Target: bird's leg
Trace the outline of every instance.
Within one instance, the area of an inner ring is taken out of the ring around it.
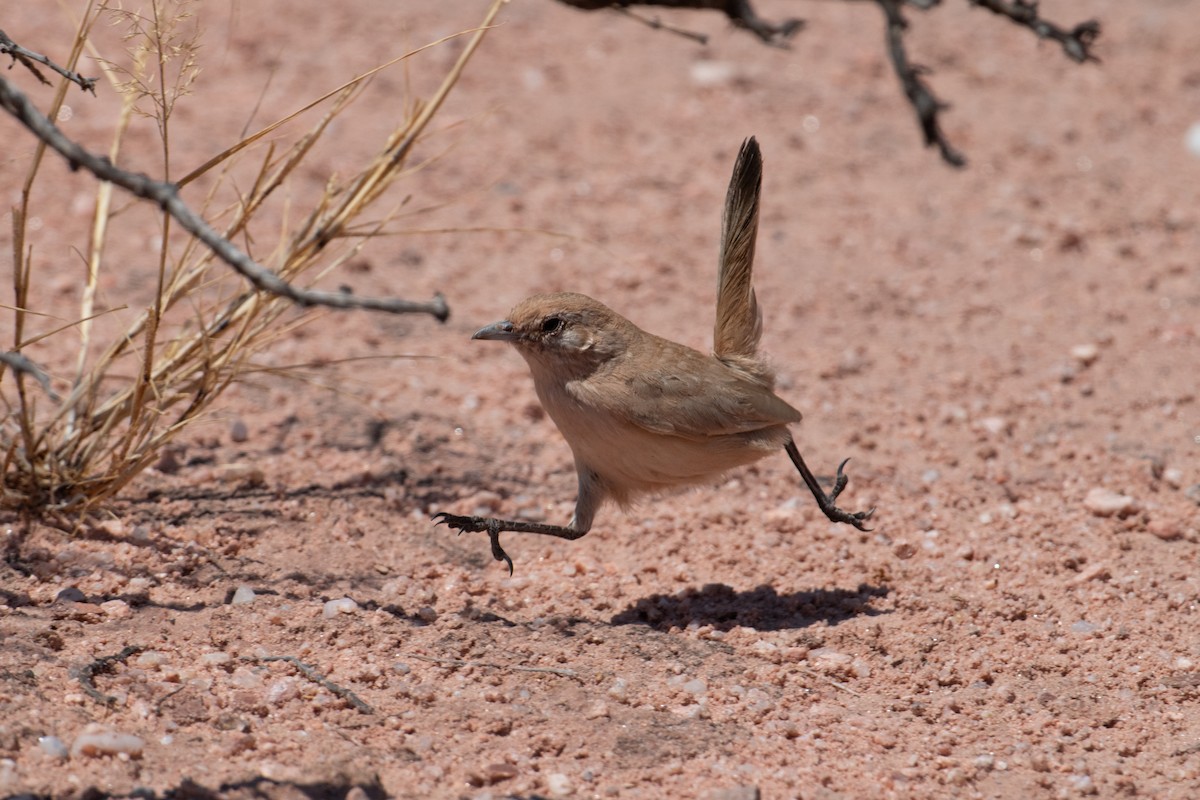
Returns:
[[[577,530],[571,527],[516,520],[505,520],[487,517],[454,515],[446,512],[437,512],[432,517],[439,524],[444,523],[460,532],[488,532],[494,560],[506,562],[511,576],[513,572],[513,563],[511,559],[500,545],[499,534],[505,531],[542,534],[569,540],[579,539],[586,534],[588,530]]]
[[[827,496],[804,461],[793,440],[789,438],[785,446],[785,450],[800,473],[804,481],[814,496],[820,509],[831,521],[849,524],[859,530],[866,531],[870,530],[863,525],[873,514],[876,508],[863,512],[847,512],[835,506],[835,501],[848,483],[848,478],[843,471],[848,458],[842,461],[837,470],[835,482],[832,490]]]
[[[513,562],[500,545],[499,534],[504,531],[541,534],[572,541],[581,538],[591,529],[595,514],[606,496],[606,488],[596,473],[585,465],[577,461],[578,493],[574,514],[568,526],[562,526],[526,521],[513,521],[487,517],[453,515],[446,512],[438,512],[433,515],[438,524],[444,523],[460,532],[488,532],[494,560],[506,562],[511,576],[513,572]]]

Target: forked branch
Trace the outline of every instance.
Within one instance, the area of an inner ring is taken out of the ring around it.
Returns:
[[[903,0],[876,0],[885,15],[887,45],[889,57],[907,98],[916,113],[927,146],[937,146],[945,162],[956,167],[966,166],[966,158],[950,144],[940,126],[939,113],[947,106],[938,100],[922,77],[925,70],[909,61],[903,35],[909,25],[899,10]]]
[[[996,14],[1006,17],[1017,24],[1028,28],[1042,38],[1047,38],[1059,43],[1070,58],[1078,63],[1098,60],[1091,51],[1091,47],[1100,33],[1100,23],[1095,20],[1088,20],[1078,24],[1069,30],[1039,17],[1037,0],[968,0],[971,4],[985,8]]]
[[[361,297],[345,292],[323,292],[298,288],[260,264],[219,233],[181,199],[176,184],[155,180],[144,174],[132,172],[115,166],[108,158],[94,154],[69,138],[22,93],[0,76],[0,105],[42,141],[65,158],[73,170],[84,168],[100,179],[121,187],[136,196],[154,202],[182,226],[258,289],[284,297],[301,306],[323,306],[341,309],[362,309],[399,313],[428,313],[443,322],[449,317],[449,308],[440,293],[429,302],[417,302],[394,298]]]
[[[909,60],[904,36],[909,26],[901,11],[904,5],[926,12],[941,4],[942,0],[872,0],[884,13],[888,56],[908,100],[916,115],[927,146],[936,146],[945,162],[958,168],[966,164],[965,156],[951,145],[941,128],[939,115],[948,106],[939,101],[923,77],[927,71]],[[768,45],[783,46],[805,24],[799,19],[787,19],[774,23],[759,17],[748,0],[557,0],[564,4],[588,11],[609,8],[627,11],[630,6],[653,6],[722,11],[734,25],[748,30]],[[1057,42],[1069,58],[1078,63],[1098,60],[1091,50],[1100,32],[1100,23],[1090,19],[1069,28],[1041,18],[1036,0],[966,0],[972,6],[979,6],[1034,32],[1037,36]],[[690,38],[705,42],[702,34],[688,34]],[[653,26],[678,31],[656,22]]]
[[[72,70],[60,66],[44,55],[28,50],[11,39],[4,31],[0,29],[0,56],[8,55],[24,66],[42,83],[48,85],[50,82],[33,63],[41,63],[68,80],[77,84],[85,91],[95,94],[96,78],[87,78]]]

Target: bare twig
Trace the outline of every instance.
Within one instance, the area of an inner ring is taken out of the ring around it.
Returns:
[[[245,656],[242,660],[250,662],[285,662],[293,665],[309,679],[345,700],[363,714],[375,714],[374,709],[351,691],[334,683],[324,676],[314,667],[293,656],[282,655],[284,656],[267,656],[259,657]]]
[[[1079,63],[1090,61],[1099,61],[1091,51],[1091,46],[1099,35],[1101,30],[1100,22],[1093,19],[1078,24],[1069,30],[1041,18],[1038,12],[1038,3],[1034,0],[967,0],[971,5],[982,7],[1031,30],[1041,38],[1047,38],[1059,43],[1069,58]]]
[[[777,23],[770,22],[757,15],[749,0],[558,0],[564,4],[587,11],[614,8],[623,10],[633,5],[638,5],[715,10],[723,12],[735,26],[743,28],[753,33],[763,42],[772,46],[782,46],[804,26],[803,20],[789,18]],[[676,33],[681,31],[653,23],[650,27],[661,27]],[[705,44],[706,37],[699,40]],[[694,35],[689,38],[698,38]]]
[[[0,55],[10,55],[14,60],[19,62],[33,73],[41,83],[49,85],[50,81],[36,68],[32,62],[37,62],[45,65],[68,80],[77,84],[85,91],[91,92],[94,96],[97,78],[86,78],[74,71],[60,66],[44,55],[31,51],[21,46],[11,39],[4,31],[0,29]]]
[[[123,663],[130,657],[144,650],[144,646],[136,645],[129,645],[116,654],[97,658],[82,668],[79,673],[78,679],[85,693],[94,700],[102,705],[111,706],[117,702],[117,698],[109,695],[105,695],[96,688],[94,681],[96,675],[109,671],[114,663]]]
[[[284,297],[301,306],[324,306],[343,309],[364,309],[400,313],[429,313],[442,322],[448,318],[449,310],[444,298],[438,293],[432,301],[422,303],[393,298],[358,297],[348,292],[325,292],[305,290],[294,286],[259,264],[230,241],[222,236],[180,199],[176,184],[154,180],[146,175],[118,168],[106,158],[95,155],[67,137],[22,93],[0,77],[0,105],[22,123],[42,141],[66,158],[72,169],[83,167],[100,179],[121,187],[138,197],[154,202],[189,232],[260,290]]]
[[[690,31],[663,23],[659,17],[644,17],[623,6],[613,5],[615,10],[655,30],[663,30],[704,45],[708,44],[708,35]]]
[[[459,659],[434,657],[416,654],[408,654],[406,657],[432,663],[463,667],[489,668],[521,672],[551,674],[566,677],[579,678],[579,673],[573,670],[547,667],[538,667],[515,665],[506,665],[487,662],[463,660]]]
[[[175,689],[169,692],[158,700],[155,705],[155,713],[161,715],[163,705],[172,697],[188,688],[188,684],[184,683],[179,686]]]
[[[924,136],[926,146],[936,145],[947,163],[956,167],[966,166],[966,158],[950,145],[941,129],[938,114],[946,106],[938,100],[921,76],[923,69],[909,62],[903,36],[907,23],[900,11],[901,0],[876,0],[885,15],[888,52],[897,76],[900,80],[905,93],[916,114]]]
[[[852,695],[861,697],[863,694],[855,690],[845,683],[840,681],[835,680],[810,668],[802,667],[802,671],[814,678],[823,681],[840,690]]]
[[[49,397],[56,402],[61,399],[52,388],[47,374],[36,364],[21,353],[14,351],[0,353],[0,363],[5,364],[16,373],[23,373],[31,375],[42,387]],[[4,373],[0,371],[0,378]]]

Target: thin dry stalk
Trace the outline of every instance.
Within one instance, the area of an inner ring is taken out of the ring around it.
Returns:
[[[82,349],[62,400],[48,405],[20,371],[9,371],[14,380],[0,384],[0,396],[11,414],[0,426],[0,509],[81,518],[112,497],[155,460],[178,433],[203,416],[231,383],[263,369],[253,358],[297,322],[293,304],[285,297],[233,284],[223,264],[192,238],[177,245],[167,216],[161,221],[158,281],[152,301],[107,342],[96,341],[96,295],[114,225],[127,219],[114,212],[110,185],[99,184],[85,261],[86,277],[77,324]],[[371,161],[344,182],[331,182],[266,262],[283,281],[310,284],[359,253],[371,237],[391,221],[395,210],[373,220],[366,215],[406,167],[414,144],[422,137],[506,0],[495,0],[430,101],[416,105],[408,119],[391,133]],[[170,115],[194,79],[196,40],[180,32],[180,25],[191,25],[189,1],[153,0],[149,16],[132,18],[136,56],[125,69],[101,61],[111,85],[120,86],[124,99],[108,155],[115,163],[139,100],[147,98],[160,135],[163,179],[171,176]],[[231,146],[183,179],[213,178],[205,210],[231,186],[234,162],[304,111],[323,101],[329,105],[325,113],[288,147],[267,146],[248,189],[234,191],[235,200],[209,219],[224,219],[221,235],[253,244],[253,222],[273,195],[281,194],[327,132],[332,121],[347,113],[374,70],[350,81],[298,111]],[[29,287],[35,279],[24,236],[30,198],[44,147],[37,148],[22,204],[14,213],[14,352],[29,347]],[[103,3],[91,8],[80,25],[69,66],[73,67],[97,18],[109,11]],[[424,47],[388,63],[410,58]]]

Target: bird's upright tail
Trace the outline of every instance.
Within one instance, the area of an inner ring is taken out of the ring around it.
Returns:
[[[759,202],[762,178],[762,159],[760,149],[753,136],[744,141],[735,164],[727,194],[723,217],[716,322],[714,332],[714,354],[723,360],[751,362],[755,358],[762,330],[762,319],[752,284],[752,274],[758,223]]]

